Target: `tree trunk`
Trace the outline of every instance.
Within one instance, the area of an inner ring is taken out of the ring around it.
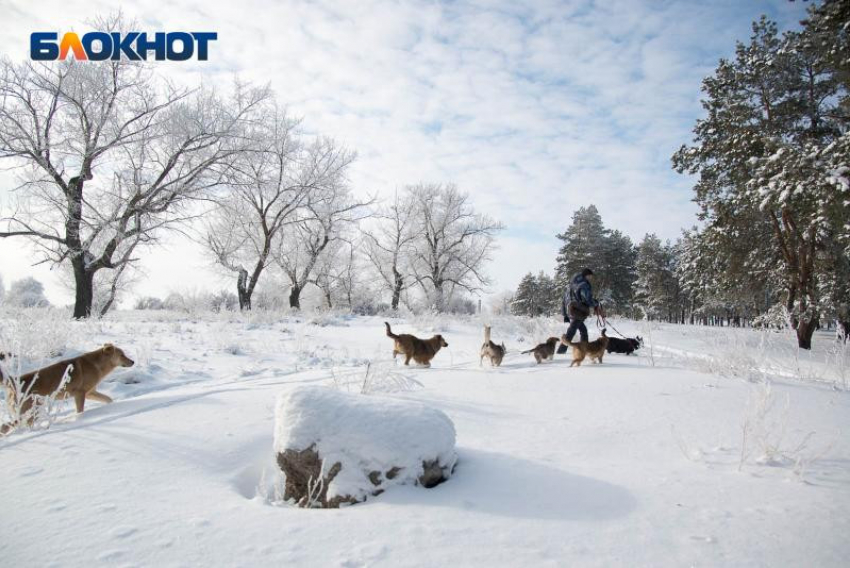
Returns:
[[[237,293],[239,305],[241,311],[247,310],[251,310],[251,296],[253,290],[248,288],[247,284],[248,276],[247,270],[243,268],[239,272],[237,280]]]
[[[445,303],[444,297],[443,282],[435,282],[434,287],[434,306],[437,312],[442,313],[445,309],[444,301]],[[533,314],[533,308],[532,311]]]
[[[94,274],[86,270],[84,257],[81,255],[72,257],[72,264],[74,272],[75,282],[75,303],[73,315],[74,319],[82,319],[90,317],[92,308],[93,298],[93,282]]]
[[[797,330],[798,344],[800,348],[810,350],[811,348],[812,337],[817,326],[818,318],[809,319],[802,318],[798,321]]]
[[[290,307],[296,309],[300,309],[300,298],[301,288],[297,286],[292,286],[290,292],[289,299]]]
[[[82,220],[82,199],[84,179],[92,179],[89,173],[85,178],[75,177],[68,182],[67,207],[67,217],[65,223],[65,242],[68,247],[74,273],[75,283],[75,303],[73,317],[77,319],[90,318],[93,300],[93,280],[94,274],[88,271],[86,265],[87,255],[83,249],[80,232]]]
[[[392,310],[397,311],[399,304],[402,290],[403,286],[403,277],[398,271],[394,270],[394,283],[392,299],[391,306]]]

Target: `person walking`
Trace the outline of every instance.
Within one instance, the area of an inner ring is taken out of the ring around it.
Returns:
[[[571,342],[577,331],[580,335],[580,340],[584,342],[589,341],[588,334],[584,321],[591,314],[591,309],[597,314],[602,313],[599,302],[593,298],[592,290],[593,272],[590,268],[586,268],[573,277],[568,288],[564,295],[562,303],[562,313],[565,323],[569,321],[569,326],[566,333],[566,339]]]

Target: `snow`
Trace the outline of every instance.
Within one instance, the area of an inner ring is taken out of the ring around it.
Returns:
[[[64,351],[85,351],[111,340],[138,363],[113,373],[100,389],[116,400],[110,405],[89,404],[81,417],[66,414],[48,430],[17,433],[0,440],[0,563],[4,566],[417,566],[424,565],[506,566],[844,566],[850,552],[850,442],[849,348],[840,348],[825,331],[816,333],[813,353],[792,350],[790,334],[612,321],[620,332],[643,335],[648,345],[634,356],[607,354],[604,364],[569,368],[569,355],[542,366],[518,352],[564,327],[546,320],[422,317],[393,321],[393,326],[424,336],[443,332],[451,346],[438,354],[431,369],[395,365],[380,318],[327,315],[315,326],[307,319],[265,314],[182,315],[168,312],[118,312],[101,321],[73,322],[38,310],[0,313],[0,345],[14,331],[29,365],[41,364]],[[443,411],[455,425],[458,462],[453,478],[431,490],[401,485],[364,503],[338,510],[305,510],[282,504],[273,498],[276,470],[274,447],[276,399],[299,386],[333,388],[370,401],[422,404]],[[493,340],[506,342],[509,352],[501,368],[477,365],[484,323],[493,324]],[[396,391],[363,395],[366,362],[411,380],[392,382]]]
[[[416,402],[396,400],[378,396],[372,397],[342,392],[325,387],[295,387],[279,396],[275,418],[274,451],[282,454],[286,449],[303,450],[314,446],[327,468],[339,461],[343,468],[328,486],[328,498],[350,495],[361,501],[370,495],[375,488],[367,476],[371,471],[386,472],[394,468],[402,468],[394,480],[386,480],[384,485],[415,484],[423,472],[423,463],[436,460],[450,470],[456,461],[454,425],[445,413]]]

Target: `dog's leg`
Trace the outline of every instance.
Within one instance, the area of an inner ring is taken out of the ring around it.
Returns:
[[[85,392],[75,392],[73,396],[75,401],[76,411],[78,413],[83,413],[84,409],[86,394]]]
[[[94,390],[87,393],[86,396],[87,399],[96,401],[104,403],[112,403],[113,399],[106,395],[95,390]]]
[[[410,359],[411,361],[411,357],[410,355],[406,355],[405,363],[403,364],[408,365],[409,365]]]

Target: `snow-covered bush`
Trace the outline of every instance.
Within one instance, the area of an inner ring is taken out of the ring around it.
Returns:
[[[142,297],[137,300],[134,306],[134,309],[139,310],[161,310],[165,309],[164,302],[160,299],[156,297]]]
[[[48,395],[39,395],[31,391],[33,383],[26,384],[22,381],[21,360],[17,357],[0,360],[0,372],[4,385],[4,394],[3,403],[0,407],[0,437],[22,429],[34,430],[39,429],[48,429],[54,422],[65,405],[65,401],[57,396],[70,379],[71,365],[67,368],[55,392]]]
[[[44,293],[44,288],[42,283],[32,277],[26,277],[12,283],[8,295],[5,300],[8,305],[27,308],[36,307],[46,307],[50,305]]]
[[[279,465],[286,475],[285,499],[293,499],[302,507],[316,506],[335,507],[343,503],[355,503],[382,492],[391,485],[412,484],[430,487],[450,477],[456,462],[454,424],[443,412],[417,403],[387,398],[346,393],[323,387],[298,387],[282,394],[277,401],[274,447]]]

